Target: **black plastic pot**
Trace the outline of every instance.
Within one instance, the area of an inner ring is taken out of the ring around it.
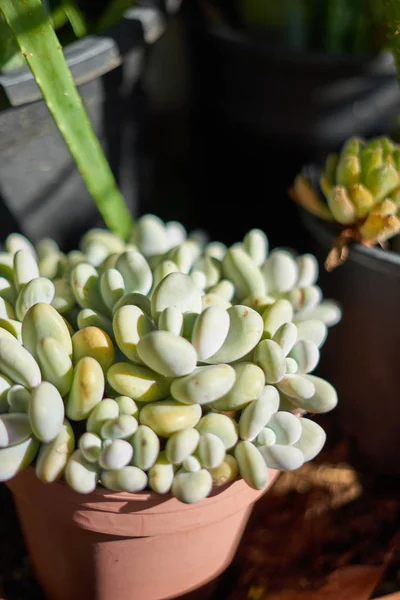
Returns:
[[[307,243],[306,236],[299,226],[296,208],[286,192],[304,163],[317,160],[354,133],[367,136],[387,130],[393,116],[400,107],[400,95],[392,60],[388,55],[355,59],[338,59],[327,56],[284,52],[243,32],[221,26],[210,27],[195,10],[196,2],[186,2],[181,13],[191,58],[191,130],[187,137],[190,141],[182,171],[176,179],[192,202],[189,218],[192,223],[208,230],[213,237],[232,243],[241,238],[250,227],[261,227],[267,231],[272,245],[294,245],[300,249]],[[159,163],[163,166],[165,162],[161,156]]]
[[[35,241],[45,236],[52,236],[66,249],[74,247],[84,230],[101,223],[96,208],[54,123],[30,71],[26,67],[10,72],[0,74],[0,155],[0,197],[3,215],[0,220],[0,239],[12,231],[19,230]],[[65,55],[94,128],[106,152],[115,176],[133,214],[138,211],[139,173],[136,148],[141,141],[141,125],[146,119],[146,101],[141,82],[147,44],[156,41],[164,31],[164,21],[160,12],[152,8],[141,7],[127,12],[122,20],[104,36],[90,36],[67,47]]]
[[[335,385],[339,394],[339,404],[332,415],[341,429],[353,439],[358,458],[364,468],[386,474],[400,475],[400,462],[398,456],[400,437],[400,392],[399,383],[400,359],[399,349],[400,339],[400,254],[376,248],[369,248],[355,243],[351,247],[348,261],[330,273],[321,270],[320,283],[325,296],[339,300],[343,309],[343,320],[331,329],[323,352],[319,373]],[[316,253],[322,264],[335,240],[335,232],[326,224],[302,210],[301,219],[314,241]]]
[[[392,56],[386,53],[353,57],[323,53],[297,52],[279,47],[266,37],[260,39],[246,32],[220,25],[205,25],[192,29],[196,45],[197,64],[203,102],[229,120],[232,124],[282,147],[291,144],[297,145],[305,152],[325,151],[339,146],[351,135],[370,135],[376,131],[382,131],[400,105],[400,98]]]

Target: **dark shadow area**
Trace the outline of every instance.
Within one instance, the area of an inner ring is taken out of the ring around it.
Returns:
[[[8,208],[0,188],[0,238],[2,241],[10,234],[14,232],[22,233],[17,221],[13,215]]]

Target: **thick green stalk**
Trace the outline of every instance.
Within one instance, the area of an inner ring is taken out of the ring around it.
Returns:
[[[385,16],[387,27],[388,25],[388,33],[390,48],[394,56],[399,77],[400,75],[400,0],[380,0],[380,3]]]
[[[62,49],[40,0],[0,0],[0,8],[9,24],[41,90],[47,105],[59,129],[65,140],[81,174],[107,226],[124,238],[128,238],[132,225],[132,218],[117,185],[99,142],[93,130],[63,55]]]

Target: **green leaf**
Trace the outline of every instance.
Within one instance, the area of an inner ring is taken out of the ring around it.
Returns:
[[[66,15],[77,38],[81,38],[86,36],[88,32],[86,24],[85,19],[77,4],[74,0],[62,0],[62,5]]]
[[[24,64],[23,56],[20,54],[18,45],[13,35],[0,11],[0,71],[12,70],[12,68],[16,68]]]

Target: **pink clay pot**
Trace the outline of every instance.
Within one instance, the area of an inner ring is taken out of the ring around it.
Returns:
[[[90,495],[79,495],[62,482],[46,485],[36,478],[34,469],[30,467],[7,484],[12,491],[27,545],[37,576],[48,598],[52,600],[157,600],[173,598],[203,585],[221,573],[231,562],[255,502],[275,482],[278,472],[270,470],[269,485],[261,491],[252,490],[242,479],[214,490],[211,496],[196,504],[191,505],[183,504],[170,495],[162,496],[146,491],[138,494],[116,493],[99,487]]]

